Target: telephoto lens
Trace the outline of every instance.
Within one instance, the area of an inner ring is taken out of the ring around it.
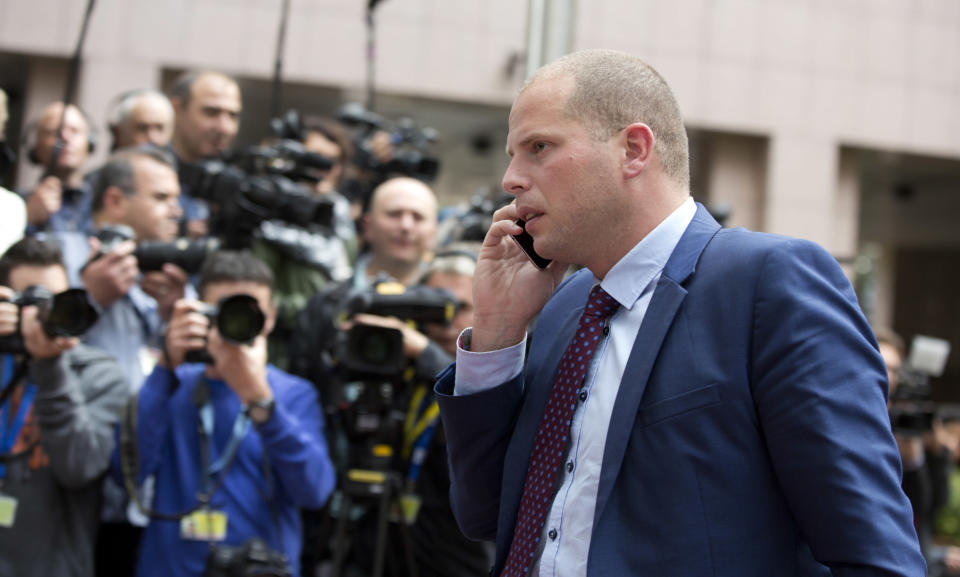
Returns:
[[[200,312],[209,319],[211,326],[216,326],[223,340],[234,345],[244,345],[251,344],[262,331],[266,321],[266,317],[255,298],[247,294],[236,294],[222,298],[217,305],[212,305],[203,303]],[[184,361],[190,363],[200,363],[213,364],[213,359],[205,348],[187,351]]]
[[[72,337],[81,336],[97,322],[99,315],[96,310],[90,303],[86,291],[78,288],[72,288],[52,296],[50,307],[42,321],[42,325],[46,333],[50,336],[63,336]]]
[[[226,297],[219,302],[215,316],[212,320],[224,340],[233,344],[249,344],[260,334],[265,324],[266,318],[257,301],[254,297],[246,294],[237,294]]]

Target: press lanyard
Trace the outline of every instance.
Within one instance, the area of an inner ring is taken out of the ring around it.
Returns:
[[[200,409],[200,416],[206,439],[208,462],[204,464],[207,474],[205,482],[209,489],[210,478],[223,470],[232,459],[238,450],[239,446],[249,429],[250,421],[243,411],[239,412],[233,426],[232,436],[220,458],[215,458],[214,427],[214,412],[211,394]],[[197,385],[210,387],[205,378]],[[209,460],[214,460],[210,464]]]
[[[36,393],[36,388],[32,383],[24,387],[20,402],[16,413],[11,420],[11,412],[10,407],[12,400],[4,404],[0,416],[0,431],[3,435],[0,439],[0,454],[7,455],[16,443],[18,437],[25,424],[26,417],[30,410]],[[16,384],[8,382],[13,374],[14,362],[12,355],[4,355],[2,380],[5,388]],[[6,466],[0,461],[0,479],[5,478]]]
[[[437,403],[432,400],[424,411],[423,404],[427,394],[427,387],[420,386],[414,393],[405,423],[404,448],[403,454],[410,457],[410,467],[408,473],[408,479],[412,484],[417,481],[423,464],[426,458],[428,448],[435,433],[438,420],[439,410]]]

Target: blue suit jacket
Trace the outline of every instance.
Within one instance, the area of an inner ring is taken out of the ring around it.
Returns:
[[[927,573],[913,526],[910,504],[900,489],[900,461],[886,411],[886,373],[872,334],[849,283],[833,258],[813,243],[738,229],[723,231],[701,206],[665,267],[637,337],[616,399],[605,447],[588,562],[588,576],[780,577],[818,575],[919,577]],[[543,310],[534,335],[524,375],[483,393],[453,398],[454,366],[442,374],[437,389],[452,471],[451,499],[462,530],[470,537],[498,542],[494,576],[501,571],[512,536],[533,440],[561,355],[570,339],[592,284],[590,271],[580,271],[562,284]]]

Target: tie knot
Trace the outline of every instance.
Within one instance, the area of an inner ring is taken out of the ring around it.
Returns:
[[[604,290],[600,285],[596,285],[591,291],[588,300],[587,305],[583,314],[602,318],[608,318],[618,309],[619,303]]]

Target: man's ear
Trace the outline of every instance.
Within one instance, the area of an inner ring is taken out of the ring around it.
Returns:
[[[109,186],[104,192],[102,206],[103,215],[107,217],[111,222],[116,223],[121,222],[123,217],[126,205],[129,200],[123,190],[116,186]]]
[[[275,326],[277,311],[276,303],[273,297],[271,298],[268,310],[264,311],[265,317],[264,329],[262,334],[267,335],[271,334]]]
[[[653,158],[655,138],[651,128],[643,123],[634,123],[623,129],[622,134],[624,146],[624,158],[623,169],[625,178],[632,178],[640,174]]]
[[[184,110],[183,102],[181,98],[176,96],[169,97],[169,99],[174,111],[174,118],[181,116]]]

